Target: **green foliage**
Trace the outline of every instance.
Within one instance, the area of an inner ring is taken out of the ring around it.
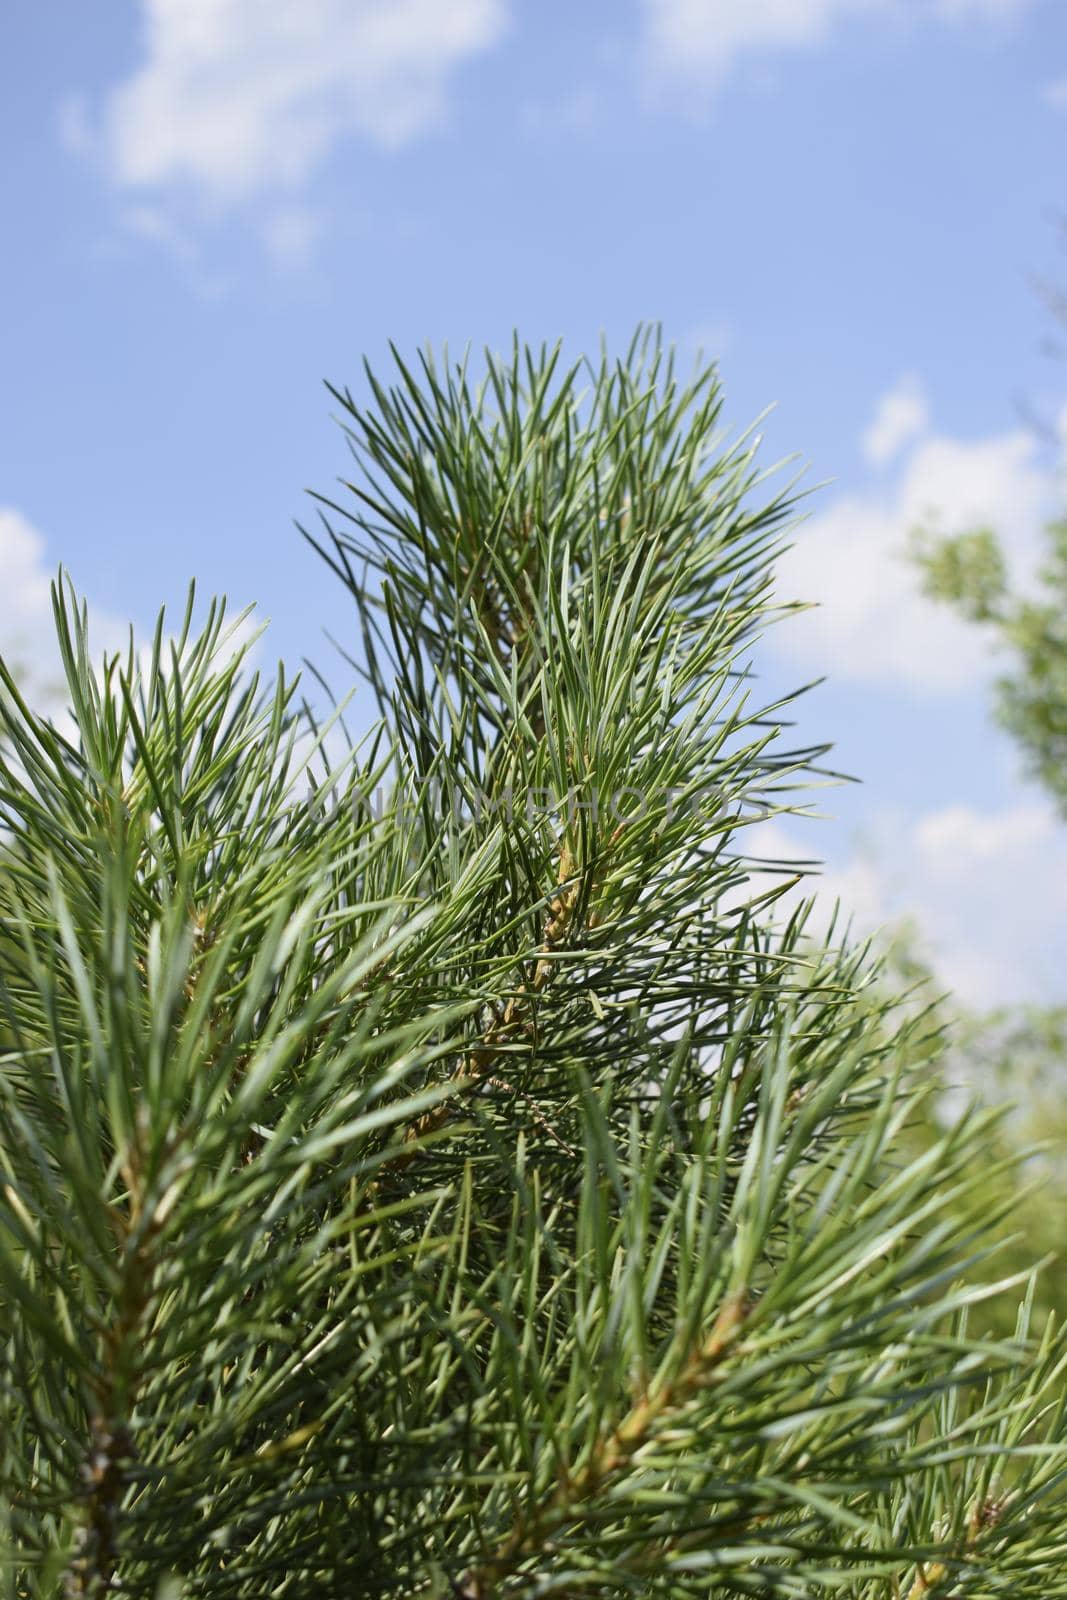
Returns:
[[[969,1089],[978,1089],[986,1103],[1011,1108],[998,1132],[997,1147],[1004,1157],[1022,1152],[1023,1163],[1005,1161],[999,1177],[992,1162],[988,1181],[990,1208],[1004,1211],[1004,1265],[1020,1269],[1038,1257],[1045,1263],[1035,1282],[1035,1307],[1039,1317],[1051,1311],[1061,1318],[1067,1310],[1067,1258],[1063,1249],[1067,1231],[1067,1113],[1062,1090],[1067,1069],[1067,1007],[1005,1007],[991,1013],[971,1014],[956,1005],[952,1019],[947,1074],[961,1078]],[[1015,1313],[1007,1296],[989,1303],[985,1314],[988,1324],[1005,1334]]]
[[[1010,1008],[976,1015],[955,1002],[940,1007],[954,1044],[946,1070],[991,1102],[1015,1106],[997,1140],[1002,1153],[1040,1151],[988,1180],[990,1206],[1005,1209],[1006,1260],[1017,1264],[1036,1255],[1048,1260],[1037,1285],[1038,1305],[1067,1314],[1067,1260],[1062,1252],[1067,1216],[1067,1124],[1063,1109],[1063,1084],[1067,1058],[1067,1011],[1063,1006]],[[1067,519],[1047,527],[1046,553],[1033,594],[1013,590],[1003,550],[995,532],[985,528],[947,539],[918,535],[914,549],[927,592],[988,632],[995,648],[1009,660],[993,688],[995,716],[1021,751],[1028,771],[1067,818]],[[1002,1332],[1013,1313],[1004,1299],[992,1302],[985,1315]],[[928,1138],[938,1136],[936,1123],[927,1129]]]
[[[1063,1100],[1064,1073],[1067,1069],[1067,1007],[1008,1006],[985,1012],[968,1010],[957,997],[939,994],[930,968],[917,958],[906,941],[891,948],[884,982],[891,993],[905,980],[925,999],[933,1037],[940,1042],[926,1069],[936,1090],[907,1130],[906,1143],[913,1152],[927,1148],[942,1137],[963,1095],[1005,1112],[990,1136],[981,1182],[981,1206],[1001,1219],[994,1230],[1002,1269],[1014,1276],[1038,1260],[1043,1263],[1034,1283],[1034,1310],[1039,1322],[1052,1312],[1060,1319],[1067,1310],[1067,1262],[1062,1245],[1067,1229],[1067,1120]],[[1011,1337],[1017,1309],[1013,1290],[984,1301],[975,1324],[998,1337]]]
[[[775,613],[770,568],[790,498],[764,495],[749,447],[715,443],[720,403],[713,373],[683,385],[654,344],[586,371],[518,350],[476,389],[463,372],[406,371],[364,411],[342,397],[360,476],[315,541],[355,597],[381,724],[342,761],[331,728],[309,737],[290,684],[252,678],[218,611],[95,672],[81,612],[57,592],[57,618],[76,732],[69,738],[35,715],[4,676],[0,783],[5,836],[0,992],[9,1045],[0,1070],[0,1479],[7,1592],[14,1596],[462,1596],[994,1596],[1067,1596],[1059,1487],[1067,1470],[1063,1336],[1032,1324],[1029,1284],[1010,1340],[977,1335],[969,1317],[997,1288],[983,1184],[996,1114],[974,1109],[913,1155],[905,1131],[924,1108],[928,1023],[892,1006],[868,958],[766,917],[779,892],[744,861],[750,821],[800,803],[822,752],[788,748],[785,707],[755,702],[747,652]]]
[[[986,529],[948,538],[920,537],[915,548],[928,594],[953,606],[965,618],[990,629],[995,645],[1007,653],[1010,664],[995,686],[996,716],[1021,749],[1030,772],[1067,817],[1067,523],[1066,519],[1051,523],[1046,534],[1047,550],[1034,595],[1014,591],[1010,586],[1006,562],[995,532]]]

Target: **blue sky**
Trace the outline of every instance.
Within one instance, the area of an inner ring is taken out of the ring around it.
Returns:
[[[945,528],[994,517],[1024,572],[1045,512],[1062,503],[1062,453],[1027,430],[1022,401],[1054,421],[1067,414],[1067,368],[1041,355],[1046,324],[1034,278],[1067,274],[1050,216],[1067,208],[1067,0],[616,0],[612,5],[500,0],[115,0],[106,6],[7,0],[0,17],[3,361],[0,370],[0,646],[47,678],[47,576],[64,561],[107,630],[180,600],[189,577],[271,617],[270,653],[329,659],[320,632],[351,627],[344,600],[293,531],[308,486],[327,489],[346,462],[321,379],[358,385],[361,355],[381,358],[386,340],[480,345],[563,336],[573,349],[627,337],[637,319],[658,318],[677,343],[720,355],[729,415],[739,427],[773,401],[766,456],[798,452],[820,490],[781,577],[792,593],[824,601],[821,612],[781,634],[762,662],[772,684],[830,672],[803,712],[806,733],[835,737],[839,763],[865,782],[825,798],[833,818],[812,837],[791,826],[770,841],[826,856],[829,881],[865,924],[912,912],[942,971],[973,1000],[1048,996],[1061,991],[1067,944],[1067,839],[985,715],[990,663],[979,642],[923,602],[899,553],[910,524],[936,510]]]

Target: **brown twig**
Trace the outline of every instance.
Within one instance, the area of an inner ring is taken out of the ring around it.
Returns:
[[[995,1527],[1001,1518],[1006,1504],[1005,1500],[990,1497],[983,1500],[973,1511],[969,1520],[967,1536],[964,1542],[963,1555],[973,1549],[983,1532]],[[927,1567],[918,1562],[916,1577],[908,1593],[908,1600],[921,1600],[952,1574],[947,1562],[938,1560]]]
[[[500,1582],[512,1573],[521,1562],[543,1549],[562,1526],[579,1518],[584,1508],[612,1478],[617,1477],[654,1434],[658,1424],[673,1415],[710,1381],[716,1369],[736,1345],[752,1305],[748,1294],[743,1291],[731,1295],[723,1304],[707,1336],[696,1346],[676,1379],[635,1401],[619,1424],[599,1441],[579,1473],[562,1475],[546,1502],[519,1515],[511,1532],[494,1553],[465,1575],[459,1587],[467,1600],[490,1600]]]
[[[101,1334],[101,1372],[95,1383],[98,1404],[89,1420],[89,1443],[82,1469],[85,1488],[83,1529],[65,1575],[64,1591],[67,1598],[103,1596],[111,1589],[119,1556],[117,1523],[126,1481],[125,1463],[136,1458],[137,1449],[127,1421],[135,1406],[139,1383],[138,1364],[135,1351],[152,1298],[155,1262],[152,1246],[159,1228],[154,1217],[144,1218],[140,1164],[135,1150],[127,1161],[123,1174],[129,1196],[128,1212],[112,1209],[112,1219],[124,1251],[114,1318]]]
[[[458,1095],[494,1082],[494,1067],[507,1045],[529,1028],[529,1003],[542,993],[550,981],[556,964],[554,957],[573,935],[575,915],[583,883],[566,840],[560,846],[557,891],[550,903],[530,982],[521,985],[498,1010],[477,1047],[468,1053],[453,1076],[452,1085]],[[422,1141],[446,1126],[456,1113],[455,1102],[451,1098],[433,1107],[407,1129],[401,1150],[384,1164],[383,1172],[390,1173],[405,1168],[417,1155]],[[622,829],[617,829],[610,842],[614,844]]]

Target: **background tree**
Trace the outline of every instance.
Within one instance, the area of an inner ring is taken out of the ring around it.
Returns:
[[[1023,591],[1011,579],[1008,557],[995,529],[981,528],[948,538],[919,529],[912,549],[927,593],[985,632],[1006,665],[994,688],[994,714],[1021,751],[1027,770],[1067,816],[1067,517],[1050,521],[1045,531],[1045,552],[1034,582]],[[1044,349],[1057,362],[1065,357],[1062,333],[1067,330],[1067,295],[1057,283],[1044,280],[1039,286],[1051,327]],[[1036,432],[1060,455],[1064,445],[1063,424],[1035,416],[1030,412]],[[1067,220],[1059,219],[1058,238],[1067,247]]]
[[[983,529],[948,538],[920,538],[916,553],[927,594],[952,606],[964,619],[986,630],[992,645],[1007,662],[993,689],[996,718],[1020,749],[1028,772],[1046,791],[1067,818],[1067,518],[1051,522],[1046,531],[1046,553],[1033,590],[1021,591],[1011,586],[1005,554],[994,530]]]
[[[982,527],[950,538],[919,530],[912,550],[927,593],[985,632],[1006,666],[994,686],[994,713],[1021,752],[1027,770],[1067,817],[1067,517],[1050,521],[1045,531],[1045,552],[1034,582],[1022,590],[1011,579],[1008,557],[995,529]],[[1067,295],[1059,284],[1045,280],[1039,286],[1051,327],[1044,349],[1056,362],[1064,359],[1063,333],[1067,330]],[[1051,422],[1028,409],[1036,433],[1060,456],[1064,446],[1063,419]],[[1059,219],[1058,234],[1060,244],[1067,247],[1067,219]]]
[[[1038,1259],[1042,1264],[1034,1284],[1034,1307],[1039,1320],[1051,1312],[1060,1318],[1067,1309],[1067,1256],[1062,1245],[1067,1221],[1067,1105],[1064,1098],[1064,1070],[1067,1066],[1067,1008],[1014,1005],[983,1012],[971,1010],[939,986],[935,971],[917,953],[913,938],[892,941],[887,952],[887,982],[894,991],[908,984],[926,1012],[940,1047],[930,1053],[926,1069],[935,1090],[907,1130],[906,1141],[912,1151],[924,1150],[939,1140],[963,1101],[974,1096],[1006,1113],[989,1135],[988,1164],[983,1180],[986,1209],[1001,1219],[994,1230],[1006,1276],[1024,1271]],[[984,1303],[976,1314],[980,1325],[1002,1337],[1010,1337],[1016,1318],[1016,1296],[1010,1289]]]
[[[820,751],[790,748],[784,708],[757,700],[749,654],[776,608],[769,584],[789,495],[766,495],[748,447],[717,444],[720,399],[712,372],[683,384],[653,341],[619,362],[561,371],[555,353],[517,351],[475,387],[461,369],[406,371],[364,411],[342,396],[361,468],[338,526],[315,537],[357,602],[381,723],[346,762],[329,761],[330,730],[308,741],[289,682],[250,679],[217,611],[94,671],[83,612],[57,592],[58,631],[77,734],[69,740],[32,712],[4,675],[0,789],[10,868],[0,880],[0,998],[12,1042],[0,1070],[0,1480],[9,1593],[21,1596],[647,1596],[1067,1595],[1059,1485],[1067,1466],[1063,1336],[1032,1324],[1027,1279],[1012,1340],[978,1336],[967,1318],[996,1289],[984,1188],[995,1112],[970,1110],[915,1155],[902,1137],[927,1097],[928,1020],[896,1005],[865,956],[766,918],[776,894],[744,861],[750,820],[798,804]]]
[[[970,1009],[951,997],[939,996],[935,1002],[949,1046],[939,1069],[947,1090],[964,1086],[989,1102],[1014,1108],[1000,1132],[1001,1152],[1032,1152],[1024,1166],[1006,1167],[990,1185],[990,1204],[1006,1206],[1004,1228],[1010,1259],[1019,1264],[1035,1254],[1047,1259],[1037,1290],[1041,1306],[1067,1311],[1067,1262],[1062,1243],[1067,1225],[1067,1004],[1007,1006],[984,1012]],[[977,530],[948,539],[918,538],[915,552],[927,593],[986,631],[1007,663],[993,689],[994,714],[1022,752],[1025,767],[1067,818],[1067,521],[1058,521],[1047,530],[1048,554],[1033,592],[1019,593],[1010,584],[1005,555],[993,530]],[[1010,1302],[993,1303],[985,1313],[1004,1332],[1014,1313]],[[937,996],[936,974],[915,957],[926,995]],[[937,1123],[926,1134],[936,1137]]]
[[[1067,820],[1067,517],[1051,521],[1045,530],[1044,555],[1032,582],[1023,589],[1012,579],[1007,553],[995,529],[979,528],[949,538],[921,530],[914,538],[913,553],[926,593],[984,632],[1003,665],[992,689],[992,714],[1019,749],[1025,770]],[[1005,1150],[1039,1149],[1024,1167],[1006,1171],[995,1183],[994,1203],[1011,1193],[1009,1254],[1018,1262],[1029,1250],[1049,1259],[1037,1288],[1042,1303],[1067,1311],[1067,1262],[1062,1243],[1067,1227],[1067,1005],[1003,1007],[986,1013],[971,1011],[949,998],[937,1002],[951,1048],[944,1070],[958,1083],[961,1077],[991,1103],[1011,1103],[1015,1107],[1000,1136]],[[1057,332],[1067,326],[1067,303],[1061,290],[1047,283],[1042,290],[1055,332],[1047,347],[1057,360],[1064,356]],[[1009,1304],[996,1303],[986,1311],[1003,1327],[1012,1314]],[[1061,431],[1043,422],[1035,425],[1058,450],[1062,445]],[[937,982],[928,968],[923,974],[927,993],[934,994]]]

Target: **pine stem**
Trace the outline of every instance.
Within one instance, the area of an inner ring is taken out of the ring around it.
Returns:
[[[609,1481],[624,1471],[634,1456],[646,1444],[661,1421],[677,1412],[704,1385],[737,1343],[751,1305],[746,1291],[733,1293],[722,1306],[708,1335],[693,1351],[677,1378],[654,1394],[643,1396],[632,1405],[620,1424],[600,1441],[579,1473],[561,1479],[546,1502],[519,1517],[513,1529],[494,1555],[466,1575],[459,1587],[466,1600],[491,1600],[500,1582],[529,1557],[539,1552],[560,1527],[581,1517],[582,1508],[594,1499]]]
[[[125,1245],[114,1319],[102,1334],[102,1370],[96,1382],[98,1404],[89,1422],[90,1443],[82,1470],[86,1485],[84,1525],[65,1577],[66,1597],[99,1597],[111,1590],[119,1557],[117,1523],[126,1482],[125,1463],[138,1455],[129,1422],[135,1404],[140,1380],[138,1350],[153,1290],[154,1265],[151,1248],[159,1224],[143,1215],[138,1159],[133,1156],[125,1169],[131,1205],[128,1215],[114,1214]]]

